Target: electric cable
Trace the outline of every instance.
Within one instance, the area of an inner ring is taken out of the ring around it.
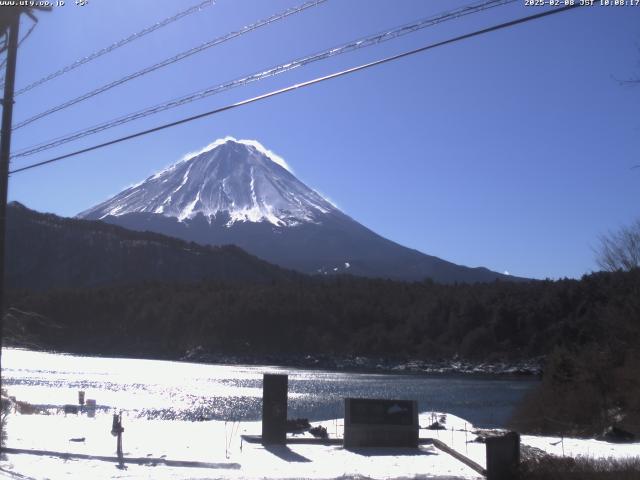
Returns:
[[[378,60],[290,86],[228,105],[203,113],[185,118],[89,147],[85,148],[47,160],[35,163],[9,171],[10,175],[63,160],[75,156],[129,140],[172,127],[217,114],[298,89],[367,69],[439,47],[495,31],[507,28],[583,6],[579,4],[573,4],[506,22],[425,46]]]
[[[30,28],[20,41],[18,43],[18,48],[22,45],[25,40],[29,37],[35,28],[37,24],[37,21],[33,21]],[[7,59],[6,55],[5,58],[1,61],[0,62],[0,68],[3,68],[7,60]],[[3,53],[2,52],[6,46],[0,48],[0,53]]]
[[[117,86],[155,71],[163,67],[168,66],[214,46],[245,34],[254,30],[308,9],[316,6],[328,0],[311,0],[301,5],[291,8],[267,18],[246,26],[239,30],[225,35],[185,51],[133,73],[104,85],[33,116],[14,125],[12,130],[16,130],[37,120],[91,98],[107,91]]]
[[[458,18],[492,8],[514,2],[517,0],[487,0],[472,4],[413,22],[396,28],[365,37],[310,55],[246,76],[207,88],[191,94],[160,104],[63,136],[21,149],[11,157],[15,158],[29,156],[102,131],[201,99],[241,86],[287,72],[299,67],[315,62],[391,40],[410,33],[450,20]]]
[[[73,70],[91,61],[145,36],[146,35],[194,13],[204,9],[215,4],[215,0],[206,0],[196,5],[194,5],[185,10],[179,12],[174,15],[130,35],[110,45],[92,53],[30,84],[16,91],[14,96],[20,95],[49,81]]]

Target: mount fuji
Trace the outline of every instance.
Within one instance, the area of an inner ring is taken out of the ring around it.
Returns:
[[[297,179],[290,171],[285,161],[255,141],[226,137],[185,158],[141,182],[124,190],[108,200],[78,214],[83,219],[100,220],[134,230],[156,232],[203,244],[217,245],[234,244],[267,261],[308,274],[349,273],[355,275],[403,280],[421,280],[428,278],[438,282],[486,282],[498,279],[518,280],[481,267],[473,268],[457,265],[397,244],[378,235],[340,211],[335,205]]]

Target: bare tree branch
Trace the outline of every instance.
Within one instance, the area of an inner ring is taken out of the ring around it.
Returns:
[[[628,226],[623,227],[618,231],[609,233],[600,237],[600,244],[596,251],[596,261],[599,267],[608,271],[629,270],[640,267],[640,219]]]

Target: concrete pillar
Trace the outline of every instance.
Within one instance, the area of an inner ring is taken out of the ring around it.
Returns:
[[[262,420],[262,443],[265,445],[280,444],[284,445],[286,442],[287,399],[288,381],[288,376],[280,374],[264,374],[263,381],[263,397]]]
[[[496,437],[488,437],[486,440],[486,450],[487,480],[515,480],[518,475],[518,471],[520,460],[520,437],[518,433],[514,432],[509,432],[504,435]]]

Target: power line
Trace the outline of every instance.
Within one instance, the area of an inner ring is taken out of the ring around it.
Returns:
[[[485,0],[481,2],[461,7],[388,30],[310,55],[243,77],[207,88],[203,90],[105,122],[65,136],[56,138],[21,150],[14,154],[13,159],[32,155],[111,128],[198,100],[241,86],[287,72],[305,65],[363,48],[379,44],[422,29],[447,21],[506,4],[515,2],[517,0]]]
[[[19,49],[21,44],[22,45],[24,41],[28,38],[36,27],[38,23],[37,19],[31,23],[31,26],[25,35],[20,40],[18,43],[18,47]],[[8,56],[4,57],[1,62],[0,60],[0,69],[3,69],[5,64],[7,61]],[[2,53],[7,47],[6,45],[2,45],[1,47],[0,45],[0,53]],[[2,87],[4,87],[4,83],[3,82]],[[6,33],[5,31],[5,35],[6,37]]]
[[[24,38],[20,39],[17,45],[18,49],[23,43],[31,34],[35,28],[37,24],[37,20],[33,21],[31,26],[27,32],[23,37]],[[0,68],[4,67],[8,57],[6,57],[1,61],[0,62]],[[0,53],[2,53],[2,51],[7,47],[0,47]]]
[[[47,160],[35,163],[9,171],[10,175],[45,165],[132,139],[209,116],[217,114],[295,90],[370,68],[442,46],[488,33],[528,22],[579,7],[581,4],[574,4],[528,16],[482,29],[446,40],[428,45],[375,61],[290,86],[228,105],[203,113],[165,124],[106,142],[79,150]]]
[[[36,21],[32,21],[32,24],[30,28],[24,36],[19,42],[18,45],[18,49],[23,43],[23,42],[27,40],[27,39],[31,34],[35,28],[37,24],[37,19]]]
[[[2,33],[3,40],[2,41],[2,45],[0,45],[0,53],[4,53],[7,49],[8,45],[8,34],[6,30]],[[4,86],[4,84],[1,85]]]
[[[196,5],[192,6],[185,10],[179,12],[138,32],[133,34],[74,62],[34,82],[16,91],[15,97],[41,85],[49,81],[73,70],[95,59],[113,51],[144,36],[196,12],[215,4],[215,0],[206,0]]]
[[[298,6],[288,9],[235,31],[180,53],[136,72],[104,85],[100,87],[47,110],[14,125],[12,130],[16,130],[37,120],[105,92],[115,87],[177,62],[212,47],[282,19],[323,3],[328,0],[312,0]]]

